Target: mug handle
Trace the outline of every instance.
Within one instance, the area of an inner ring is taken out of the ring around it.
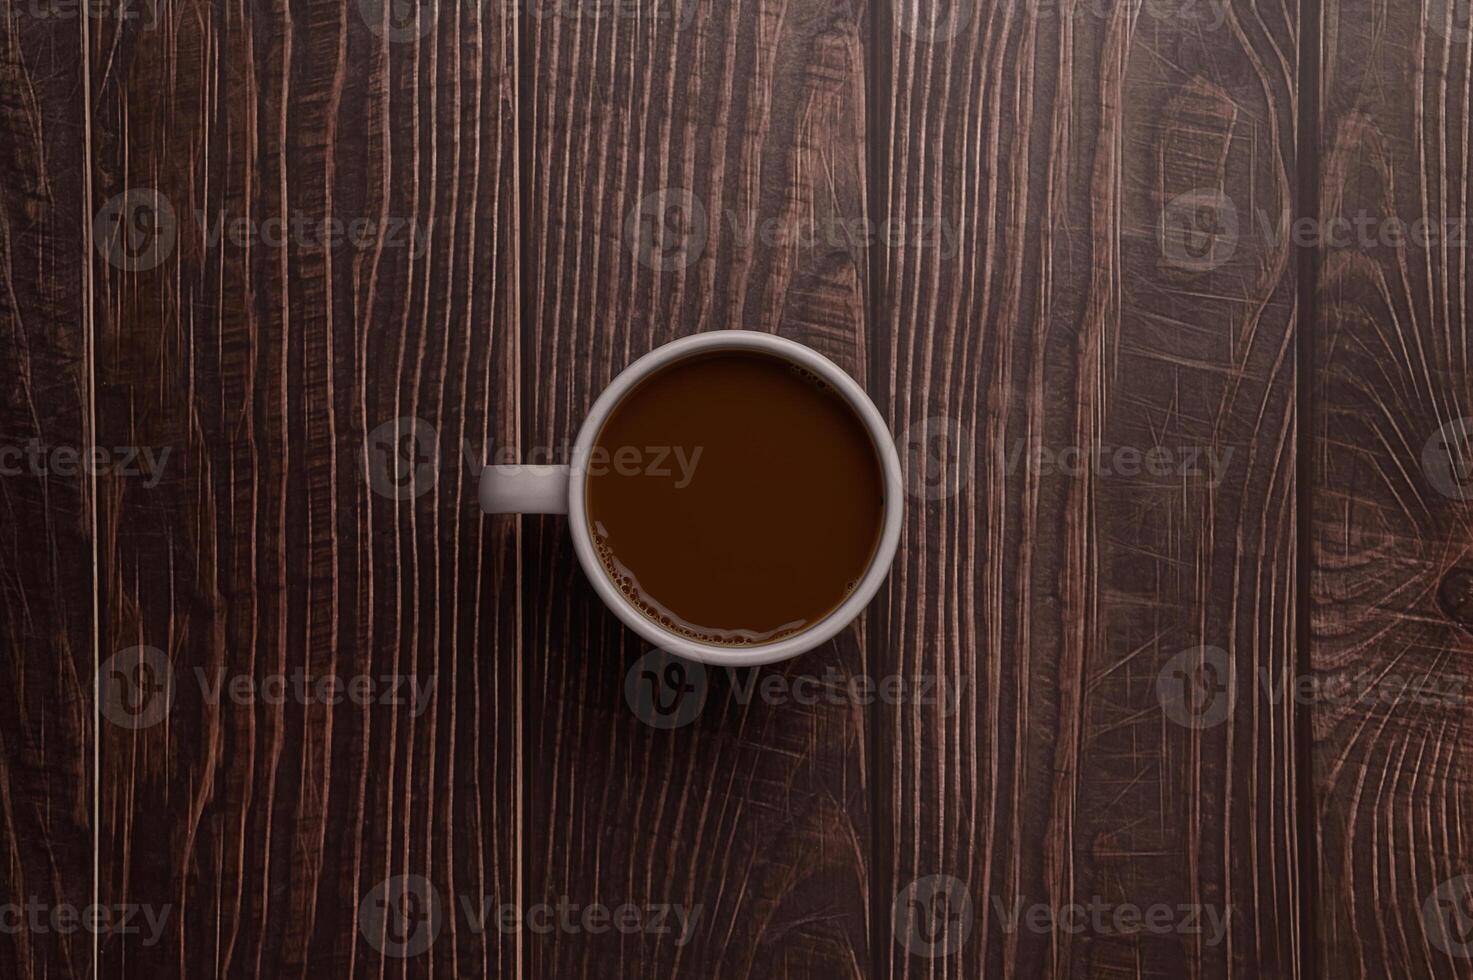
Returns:
[[[479,489],[479,498],[482,509],[487,513],[567,514],[569,509],[568,497],[571,467],[564,465],[488,465],[482,468]]]

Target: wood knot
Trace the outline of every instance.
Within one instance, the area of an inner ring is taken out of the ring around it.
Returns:
[[[1466,566],[1459,566],[1448,572],[1444,577],[1438,589],[1438,603],[1443,612],[1451,619],[1464,628],[1473,631],[1473,568]]]

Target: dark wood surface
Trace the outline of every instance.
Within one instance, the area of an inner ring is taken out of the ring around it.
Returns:
[[[97,732],[91,695],[96,666],[95,490],[82,474],[38,471],[0,477],[0,624],[0,850],[0,900],[12,906],[34,895],[48,903],[87,905],[95,893]],[[5,132],[0,162],[0,364],[12,380],[0,401],[0,427],[6,447],[90,445],[96,424],[89,365],[94,355],[95,337],[86,294],[90,261],[83,135],[87,108],[79,100],[77,23],[12,21],[0,35],[0,125]],[[8,974],[25,977],[93,975],[90,937],[32,932],[12,927],[0,934],[0,961]]]
[[[1327,9],[1323,66],[1320,213],[1373,219],[1373,242],[1321,250],[1313,366],[1313,673],[1367,697],[1334,699],[1314,709],[1313,730],[1318,919],[1326,974],[1341,976],[1468,976],[1470,967],[1473,898],[1473,841],[1469,838],[1470,607],[1470,445],[1473,384],[1469,355],[1469,27],[1466,8],[1433,3],[1425,11],[1357,1]],[[1385,244],[1391,218],[1409,225],[1404,248]]]
[[[524,22],[523,158],[526,166],[523,451],[563,460],[593,399],[621,368],[655,346],[696,331],[738,327],[772,331],[815,347],[863,381],[867,374],[868,254],[860,227],[866,217],[865,10],[857,4],[819,0],[772,4],[644,5],[674,17],[534,18]],[[674,730],[649,726],[625,702],[626,674],[648,649],[607,611],[583,577],[562,519],[529,519],[523,551],[526,768],[525,902],[700,906],[691,939],[583,933],[525,937],[526,976],[850,976],[868,973],[874,956],[870,931],[873,838],[869,713],[843,704],[773,705],[747,694],[755,672],[707,671],[699,718]],[[821,649],[773,670],[784,676],[873,673],[868,630],[862,624]]]
[[[1449,4],[1047,3],[777,0],[392,5],[356,0],[234,4],[176,0],[102,12],[13,4],[0,27],[0,362],[14,380],[0,404],[0,446],[49,450],[0,483],[0,976],[1243,977],[1473,976],[1465,737],[1473,598],[1461,420],[1471,404],[1466,316],[1470,38]],[[825,648],[763,671],[690,673],[689,717],[651,716],[637,698],[649,650],[597,601],[558,518],[482,517],[474,489],[484,462],[561,462],[594,398],[635,357],[675,337],[739,326],[813,345],[859,379],[889,421],[907,465],[907,521],[891,579],[862,619]],[[1295,220],[1360,214],[1462,227],[1462,238],[1392,247],[1357,232],[1346,246],[1300,241]],[[503,905],[681,907],[659,928],[497,927]],[[157,930],[6,928],[6,907],[79,908],[144,905]],[[303,671],[427,691],[421,701],[271,697],[272,679]],[[1030,908],[1105,907],[1105,924],[1029,928]],[[1120,907],[1170,911],[1162,929],[1115,928]],[[433,908],[437,929],[402,935],[398,914]],[[54,450],[97,447],[107,464],[69,467]],[[874,704],[845,692],[862,677],[892,692]],[[1378,696],[1402,676],[1432,692]],[[1301,681],[1341,693],[1296,698]]]
[[[1259,668],[1281,670],[1291,657],[1294,616],[1294,274],[1291,250],[1240,234],[1235,243],[1205,237],[1222,215],[1198,213],[1195,194],[1278,215],[1293,206],[1295,81],[1292,14],[1263,6],[1241,24],[1082,8],[1071,17],[1024,16],[986,7],[948,43],[919,43],[914,14],[880,35],[891,54],[881,81],[881,211],[906,223],[921,216],[958,226],[958,253],[908,246],[885,253],[875,332],[880,367],[874,387],[898,433],[960,432],[971,456],[947,493],[914,502],[887,600],[874,614],[894,669],[965,679],[964,709],[952,719],[910,708],[877,712],[882,839],[875,894],[884,902],[919,876],[945,873],[963,881],[976,906],[977,928],[954,960],[924,960],[890,936],[880,937],[880,970],[902,976],[1289,976],[1297,967],[1293,710],[1224,692],[1220,712],[1197,719],[1163,710],[1157,680],[1199,649],[1246,681]],[[1164,901],[1231,910],[1221,937],[1014,928],[1007,920],[1018,906],[1153,905]],[[1068,447],[1099,448],[1099,463],[1078,466]],[[1202,460],[1208,452],[1226,463],[1213,475]],[[1149,469],[1139,455],[1164,452]]]
[[[370,25],[367,5],[329,3],[280,9],[199,4],[171,6],[157,31],[97,29],[87,47],[93,92],[87,180],[96,203],[141,186],[161,193],[175,213],[175,245],[155,268],[120,268],[98,249],[90,263],[95,356],[89,365],[99,444],[174,447],[158,485],[99,479],[96,530],[99,657],[140,644],[162,651],[172,664],[175,697],[165,722],[135,731],[105,722],[83,741],[97,740],[97,890],[102,900],[172,907],[161,941],[109,936],[99,944],[99,975],[359,976],[383,966],[359,903],[383,880],[418,874],[442,897],[513,894],[522,867],[518,535],[514,522],[482,517],[460,447],[514,444],[519,422],[517,68],[516,26],[494,5],[449,9],[422,33]],[[269,693],[209,697],[212,685],[298,672],[434,682],[427,706],[271,703]],[[512,975],[517,946],[494,929],[473,935],[451,916],[431,955],[440,972]],[[439,457],[394,499],[383,492],[385,429],[401,419],[422,419],[416,456]],[[335,242],[311,227],[326,218],[361,226],[353,241]]]

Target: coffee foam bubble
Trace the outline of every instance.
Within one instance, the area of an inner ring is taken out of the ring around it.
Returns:
[[[833,386],[824,378],[807,368],[790,361],[787,366],[790,371],[821,390],[828,392],[834,391]]]
[[[702,628],[686,622],[672,611],[662,606],[645,592],[632,572],[619,562],[606,542],[600,537],[593,537],[594,548],[606,573],[623,598],[644,616],[672,634],[697,642],[725,646],[751,646],[769,643],[797,633],[807,626],[807,622],[794,622],[764,633],[747,630],[717,630]]]

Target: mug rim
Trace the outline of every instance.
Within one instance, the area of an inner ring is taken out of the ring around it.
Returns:
[[[891,430],[868,395],[846,371],[812,348],[773,334],[736,329],[711,331],[684,337],[660,346],[639,357],[619,373],[595,401],[576,438],[569,475],[568,515],[575,551],[586,575],[606,605],[631,629],[664,651],[707,664],[736,667],[765,665],[794,657],[822,645],[844,630],[872,600],[889,573],[901,532],[904,488],[898,453]],[[637,609],[615,585],[595,552],[586,511],[585,466],[594,442],[613,409],[628,392],[659,368],[695,353],[715,350],[751,350],[772,354],[812,371],[834,387],[859,417],[870,436],[883,472],[885,499],[882,533],[865,573],[848,597],[813,626],[774,642],[740,646],[722,645],[689,639],[664,629]]]

